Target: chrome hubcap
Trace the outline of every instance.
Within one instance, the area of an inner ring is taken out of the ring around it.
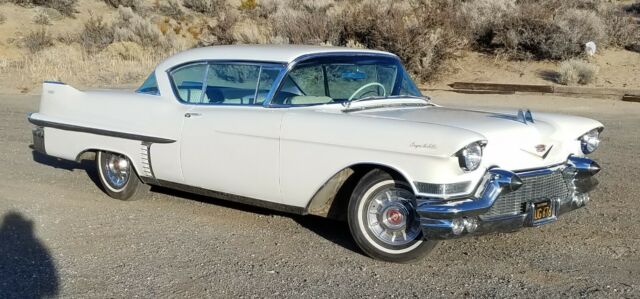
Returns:
[[[128,181],[130,173],[130,165],[129,160],[125,157],[120,155],[114,154],[105,154],[107,155],[104,166],[105,172],[105,177],[110,185],[115,188],[119,189],[124,187]]]
[[[376,238],[387,244],[396,246],[406,244],[416,239],[420,232],[419,220],[414,207],[413,200],[414,196],[411,192],[401,188],[392,187],[378,192],[369,203],[367,209],[366,218],[369,229]]]

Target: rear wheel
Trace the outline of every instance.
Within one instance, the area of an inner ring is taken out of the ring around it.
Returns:
[[[101,184],[105,193],[114,198],[122,200],[133,200],[137,199],[144,189],[144,185],[137,176],[131,162],[126,156],[112,152],[98,151],[96,159],[97,167]]]
[[[393,262],[410,262],[421,258],[430,252],[436,245],[438,241],[430,240],[424,240],[420,225],[419,217],[416,212],[416,203],[414,194],[406,182],[396,178],[382,170],[377,169],[369,172],[360,180],[353,193],[349,202],[348,217],[349,227],[355,241],[366,254],[377,259]]]

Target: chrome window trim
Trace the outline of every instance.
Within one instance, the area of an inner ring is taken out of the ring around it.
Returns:
[[[185,67],[198,64],[207,64],[207,66],[214,64],[229,64],[244,65],[259,66],[261,70],[265,67],[267,68],[280,69],[280,73],[272,85],[270,91],[267,95],[267,97],[264,102],[266,103],[268,98],[270,100],[269,96],[273,96],[273,89],[282,77],[282,73],[286,69],[287,63],[275,61],[271,62],[260,61],[242,60],[213,60],[195,60],[179,64],[170,68],[165,71],[172,89],[174,98],[179,104],[191,106],[236,106],[259,107],[264,105],[227,104],[221,103],[201,103],[202,98],[199,103],[190,103],[182,101],[180,98],[171,73]],[[207,74],[206,74],[202,81],[203,87],[204,88],[204,83]],[[208,73],[209,67],[207,67],[206,73]]]

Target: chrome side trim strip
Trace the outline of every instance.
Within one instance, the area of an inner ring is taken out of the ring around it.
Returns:
[[[28,120],[29,122],[37,126],[54,128],[63,130],[87,133],[106,136],[126,139],[137,140],[145,142],[158,143],[174,143],[176,140],[169,139],[157,137],[134,134],[100,129],[86,127],[67,124],[47,121],[40,120],[32,118],[29,115]]]
[[[306,213],[305,208],[266,201],[258,199],[241,196],[217,191],[182,184],[163,180],[155,180],[155,182],[149,182],[152,184],[168,188],[209,197],[216,198],[228,201],[264,208],[292,214],[305,215]]]
[[[46,80],[44,81],[42,82],[44,83],[51,84],[64,85],[68,85],[65,83],[60,81],[56,81]]]

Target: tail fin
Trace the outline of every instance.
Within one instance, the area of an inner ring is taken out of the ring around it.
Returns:
[[[64,105],[55,104],[55,102],[62,101],[69,99],[78,97],[82,92],[75,88],[71,86],[61,82],[53,81],[44,81],[42,87],[42,92],[39,111],[42,113],[45,113],[50,110],[56,109],[55,106],[59,106],[57,108]]]

